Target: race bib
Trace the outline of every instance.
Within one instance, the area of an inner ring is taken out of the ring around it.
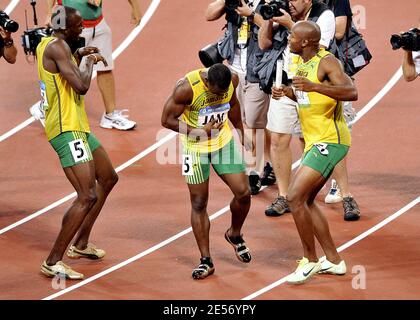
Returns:
[[[297,103],[298,101],[299,106],[308,106],[310,105],[310,101],[308,93],[303,91],[298,90],[294,90],[296,98],[297,98]]]
[[[182,175],[187,176],[191,176],[194,174],[193,171],[192,156],[187,154],[186,155],[182,155]]]
[[[324,143],[317,143],[313,145],[318,149],[321,154],[325,156],[329,154],[329,152],[327,148],[328,146],[328,144]]]
[[[69,145],[72,155],[73,158],[75,163],[86,160],[88,157],[88,153],[86,150],[84,143],[82,139],[78,139],[70,142],[69,141]]]
[[[102,0],[88,0],[88,4],[89,4],[96,7],[100,7],[102,3]]]
[[[41,94],[41,106],[44,111],[48,109],[49,106],[46,91],[46,86],[44,82],[43,81],[39,81],[40,88]]]
[[[209,122],[216,119],[216,123],[219,123],[227,121],[228,117],[228,113],[230,109],[230,105],[229,103],[225,103],[225,104],[214,106],[210,106],[199,111],[198,120],[198,127],[202,127],[204,126]]]

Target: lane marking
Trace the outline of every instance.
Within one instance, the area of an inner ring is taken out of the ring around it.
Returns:
[[[348,248],[358,242],[362,240],[371,234],[380,229],[406,212],[415,206],[420,203],[420,196],[390,216],[379,223],[358,236],[339,247],[336,251],[340,252]],[[287,275],[279,280],[263,288],[248,296],[241,299],[242,300],[251,300],[265,293],[282,284],[286,282]],[[322,261],[327,257],[324,256],[319,259]]]
[[[385,84],[386,91],[382,89],[378,94],[369,101],[369,103],[358,112],[358,116],[354,119],[353,124],[360,120],[367,112],[366,110],[370,111],[385,95],[385,94],[391,90],[398,80],[402,75],[402,70],[403,69],[399,68],[396,73],[386,85]],[[10,225],[0,230],[0,235],[17,227],[37,217],[58,206],[76,196],[75,192],[57,201],[45,208],[38,211],[33,214]],[[147,155],[146,150],[155,150],[162,144],[158,144],[163,140],[168,141],[179,134],[175,132],[172,132],[160,140],[144,151],[140,153],[136,156],[120,166],[116,170],[120,169],[118,172],[123,170],[130,165],[135,162],[142,158],[141,154]],[[293,171],[300,163],[300,159],[294,163],[293,163],[292,167]]]
[[[10,14],[15,8],[19,2],[21,0],[12,0],[9,4],[4,11],[9,15],[10,15]]]
[[[118,264],[103,271],[76,284],[44,298],[41,300],[51,300],[61,296],[67,293],[75,290],[113,272],[126,266],[131,263],[136,261],[146,256],[171,243],[192,231],[191,226],[168,239]],[[341,252],[355,243],[360,241],[365,238],[370,234],[381,228],[401,215],[413,207],[420,202],[420,197],[419,197],[389,217],[352,240],[341,246],[337,250]],[[286,276],[271,285],[264,288],[249,296],[242,299],[243,300],[250,300],[264,293],[285,282]],[[210,216],[210,220],[213,220],[222,215],[229,210],[229,205]]]
[[[125,39],[117,48],[113,53],[112,56],[114,60],[131,44],[146,25],[149,21],[153,15],[160,4],[161,0],[153,0],[146,11],[139,25],[133,29],[129,35]],[[32,116],[26,120],[12,129],[0,136],[0,143],[15,134],[37,120]],[[95,71],[92,76],[92,80],[97,76]],[[40,101],[36,102],[39,103]]]

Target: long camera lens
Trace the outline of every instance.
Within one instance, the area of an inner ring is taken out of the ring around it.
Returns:
[[[403,45],[402,37],[398,35],[395,34],[391,36],[390,42],[392,46],[392,49],[395,50],[400,49]]]
[[[0,26],[4,28],[6,31],[14,33],[14,32],[18,31],[19,27],[19,25],[16,21],[9,19],[9,17],[4,11],[0,11]]]

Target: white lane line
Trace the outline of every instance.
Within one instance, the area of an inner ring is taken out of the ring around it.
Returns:
[[[4,11],[9,15],[10,15],[10,14],[14,9],[19,2],[21,0],[14,0],[12,1],[11,1]]]
[[[155,12],[159,5],[161,0],[153,0],[146,11],[139,25],[132,30],[131,32],[112,54],[114,60],[131,44],[146,25],[149,21]],[[32,116],[26,120],[12,129],[0,136],[0,143],[23,129],[30,124],[35,121],[34,117]],[[92,80],[97,76],[95,71],[92,76]]]
[[[168,239],[130,258],[93,276],[74,285],[42,299],[43,300],[51,300],[77,289],[92,282],[132,263],[171,243],[192,231],[191,226]],[[340,252],[366,237],[370,234],[376,231],[395,219],[413,207],[420,202],[420,197],[419,197],[389,217],[357,237],[343,245],[337,249]],[[250,300],[264,293],[285,282],[286,276],[271,285],[264,288],[249,296],[242,299],[243,300]],[[222,215],[229,210],[229,206],[227,206],[210,216],[210,220],[213,220]],[[320,259],[326,258],[324,257]]]
[[[380,229],[406,212],[415,206],[420,203],[420,196],[387,218],[368,230],[336,249],[340,252],[348,248],[358,242],[362,240],[371,234]],[[241,299],[242,300],[251,300],[265,293],[282,284],[286,281],[287,275],[279,280],[252,294],[248,296]],[[325,256],[320,258],[321,261],[325,259]]]
[[[72,291],[85,285],[109,274],[119,269],[148,255],[169,244],[193,231],[190,226],[189,228],[185,229],[177,234],[142,252],[122,262],[99,273],[91,277],[65,289],[58,292],[54,294],[42,299],[43,300],[51,300]],[[222,215],[229,210],[229,205],[228,205],[212,215],[209,218],[211,221]]]
[[[358,115],[353,122],[354,124],[362,118],[367,113],[368,112],[364,110],[370,110],[384,97],[386,93],[390,91],[395,84],[402,75],[401,67],[388,82],[384,88],[387,88],[388,91],[382,90],[369,101],[369,103],[358,112]],[[64,198],[43,209],[42,209],[31,215],[11,225],[0,230],[0,235],[22,224],[27,222],[48,211],[54,208],[75,196],[74,194],[67,196]],[[146,151],[143,152],[128,161],[116,169],[121,168],[120,170],[123,170],[132,163],[141,159],[140,155]],[[167,141],[176,136],[178,133],[173,132],[163,138],[163,139],[167,139],[170,135],[170,137]],[[293,163],[292,167],[293,171],[299,165],[301,160],[300,159],[294,163]],[[151,146],[150,148],[156,149],[159,147],[155,147],[161,140],[160,141]],[[392,80],[396,78],[398,79],[396,81]],[[135,161],[132,159],[136,159]]]
[[[0,230],[0,235],[25,223],[55,208],[73,198],[77,195],[75,191],[61,199],[38,211]],[[123,170],[135,162],[139,160],[155,150],[170,140],[178,134],[174,132],[171,132],[163,138],[123,164],[116,168],[116,171],[119,172]]]

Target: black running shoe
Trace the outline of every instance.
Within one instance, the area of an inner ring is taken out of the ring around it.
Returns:
[[[343,198],[344,218],[345,221],[356,221],[360,219],[360,210],[356,201],[350,196]]]
[[[266,186],[273,185],[276,181],[276,179],[273,168],[272,167],[269,162],[267,162],[264,168],[263,176],[262,176],[261,180],[261,184],[262,186]]]
[[[254,171],[252,171],[249,176],[249,181],[250,191],[251,195],[257,195],[259,192],[261,188],[261,179],[258,174]]]

